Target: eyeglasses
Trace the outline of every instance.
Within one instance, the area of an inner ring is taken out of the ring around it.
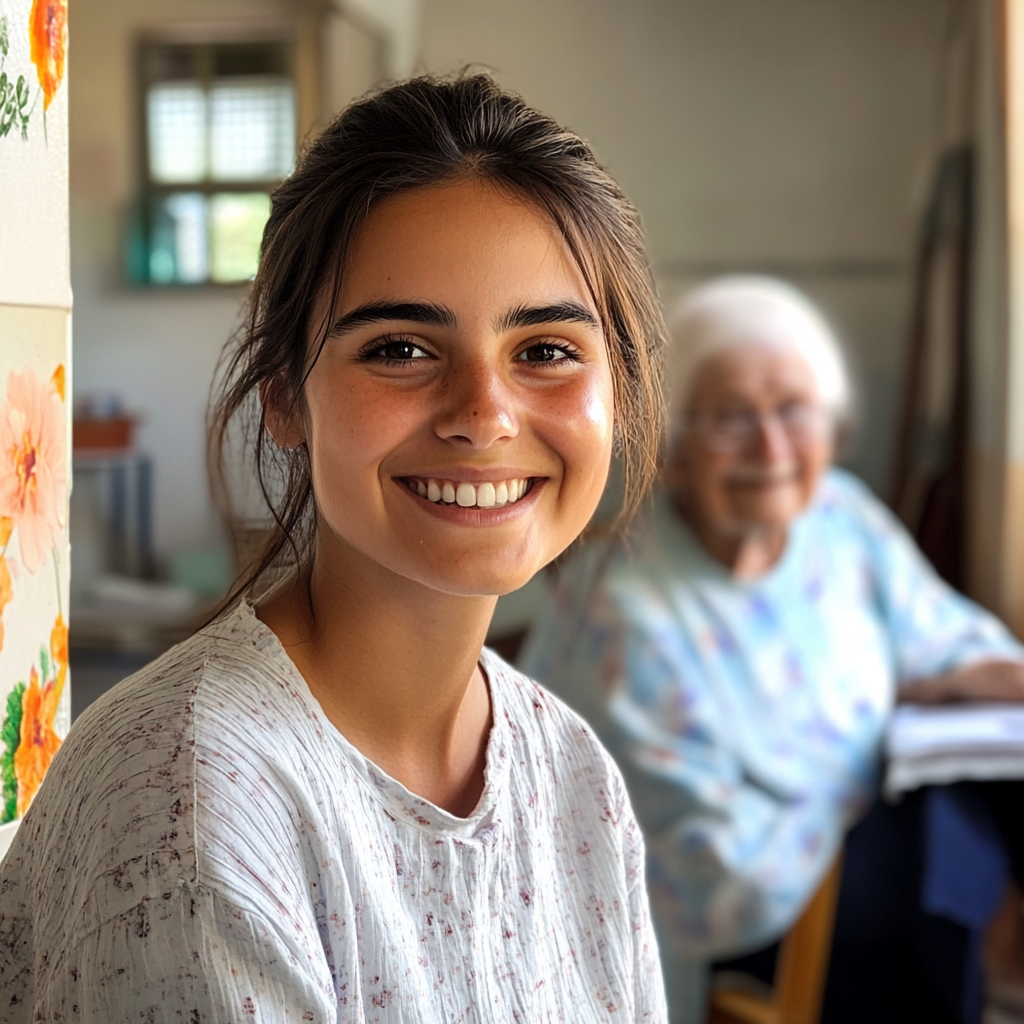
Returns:
[[[709,449],[723,453],[741,451],[749,447],[763,430],[767,430],[770,424],[777,424],[784,432],[792,445],[800,447],[823,436],[830,424],[830,416],[825,408],[817,404],[801,402],[787,402],[776,409],[764,412],[748,407],[740,407],[687,413],[685,422],[686,428],[698,434]]]

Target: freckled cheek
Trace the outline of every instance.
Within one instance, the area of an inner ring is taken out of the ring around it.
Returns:
[[[309,402],[311,451],[314,461],[335,468],[345,467],[354,472],[365,470],[375,473],[380,462],[421,426],[423,416],[418,403],[402,396],[356,388],[340,388]]]
[[[562,458],[567,474],[575,477],[599,475],[603,477],[607,470],[610,459],[614,418],[613,398],[610,384],[600,380],[552,391],[541,397],[537,405],[536,422],[547,443]]]
[[[735,454],[711,452],[702,446],[692,461],[692,470],[694,478],[700,480],[705,487],[720,491],[724,494],[729,491],[729,479],[737,465],[742,464],[743,457]]]

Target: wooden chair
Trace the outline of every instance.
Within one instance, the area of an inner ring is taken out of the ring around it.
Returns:
[[[780,945],[774,985],[763,993],[756,991],[756,985],[715,988],[711,995],[708,1024],[815,1024],[819,1021],[829,961],[841,872],[841,856],[838,856],[818,889]]]

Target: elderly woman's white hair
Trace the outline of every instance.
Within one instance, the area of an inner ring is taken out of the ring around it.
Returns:
[[[674,427],[678,427],[681,413],[693,398],[692,387],[697,370],[711,357],[732,345],[760,344],[797,351],[806,361],[816,380],[820,397],[839,423],[849,415],[852,401],[852,389],[843,353],[835,333],[817,307],[795,287],[776,278],[754,275],[728,275],[709,280],[686,295],[668,322],[672,336],[668,377],[670,410]]]

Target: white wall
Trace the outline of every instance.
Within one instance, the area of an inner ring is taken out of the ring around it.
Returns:
[[[908,313],[908,273],[916,222],[933,154],[944,5],[936,0],[771,0],[630,0],[423,0],[422,67],[447,72],[475,60],[491,67],[503,83],[585,136],[641,209],[666,299],[705,273],[733,269],[774,269],[791,275],[825,305],[839,325],[865,384],[864,428],[852,461],[876,487],[885,485],[898,374]]]

